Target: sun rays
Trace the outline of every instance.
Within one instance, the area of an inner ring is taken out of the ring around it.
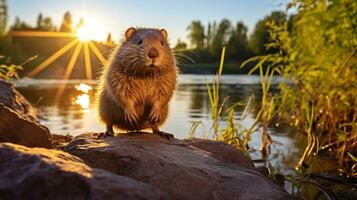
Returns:
[[[73,54],[72,54],[68,63],[62,79],[67,80],[70,78],[75,65],[77,62],[80,53],[83,49],[84,57],[86,79],[93,79],[92,70],[91,57],[91,53],[93,53],[103,66],[106,62],[106,59],[101,52],[96,46],[91,39],[89,34],[85,32],[85,28],[84,30],[75,33],[57,32],[28,31],[14,31],[10,34],[14,37],[48,37],[59,38],[68,37],[74,39],[59,49],[44,61],[27,74],[26,76],[31,78],[35,76],[44,70],[57,60],[67,52],[74,48]],[[63,85],[58,91],[55,99],[59,101],[65,89],[66,85]],[[111,47],[115,47],[114,45],[110,44],[111,45],[103,44]]]
[[[92,40],[87,40],[89,41],[79,39],[76,34],[72,33],[52,32],[22,31],[11,32],[11,36],[20,37],[69,37],[73,38],[73,40],[58,50],[34,69],[26,75],[29,77],[33,77],[45,69],[63,55],[67,52],[74,47],[78,49],[78,53],[80,52],[83,46],[85,62],[86,76],[87,79],[92,79],[92,74],[90,56],[90,52],[92,51],[99,61],[103,64],[107,61],[100,51],[95,45]],[[65,74],[63,78],[67,79],[71,74]],[[71,62],[70,61],[65,72],[67,72],[70,66]],[[75,59],[73,65],[75,65],[77,59]],[[73,52],[76,53],[77,51]]]
[[[65,53],[72,48],[77,44],[78,46],[79,40],[77,39],[75,39],[73,40],[64,46],[53,54],[47,59],[39,65],[34,69],[27,74],[28,77],[32,77],[36,75],[42,71],[46,68],[52,63],[55,61]]]

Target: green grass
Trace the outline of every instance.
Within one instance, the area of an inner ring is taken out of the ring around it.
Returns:
[[[263,70],[261,70],[261,80],[263,91],[262,99],[263,105],[259,109],[259,111],[254,123],[249,128],[245,128],[241,125],[243,120],[247,117],[249,108],[251,105],[253,97],[249,97],[246,101],[242,101],[236,102],[230,105],[226,104],[229,97],[222,97],[220,93],[220,86],[222,73],[224,69],[225,47],[223,47],[220,61],[216,76],[211,78],[213,79],[210,85],[206,79],[206,85],[211,111],[211,120],[212,124],[209,131],[208,135],[211,135],[214,140],[222,141],[239,149],[248,157],[250,157],[247,147],[253,133],[262,130],[262,146],[261,150],[266,156],[267,152],[266,149],[270,147],[271,141],[267,128],[273,116],[274,109],[270,106],[275,103],[275,97],[271,97],[268,93],[272,80],[272,74],[268,69],[267,75],[263,75]],[[194,122],[189,133],[189,138],[195,137],[198,126],[203,124],[200,122]],[[245,107],[238,120],[234,119],[237,107]],[[223,121],[225,122],[226,126],[222,127]],[[268,76],[268,82],[264,81]],[[268,105],[270,109],[266,109]]]
[[[18,78],[18,76],[17,72],[20,70],[22,70],[22,67],[20,65],[8,64],[6,63],[6,59],[5,57],[0,55],[0,79],[9,80],[11,78]]]

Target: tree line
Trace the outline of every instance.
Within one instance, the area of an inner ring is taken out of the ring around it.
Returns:
[[[291,23],[292,16],[288,16],[283,12],[279,11],[275,11],[257,22],[254,29],[250,35],[248,35],[248,27],[241,21],[236,22],[235,24],[227,19],[224,19],[217,23],[216,21],[210,22],[205,27],[200,20],[193,20],[187,28],[188,34],[187,38],[189,39],[190,45],[189,50],[194,52],[197,62],[205,63],[216,62],[219,60],[222,46],[226,46],[226,60],[233,62],[241,62],[253,56],[270,53],[275,50],[273,48],[267,49],[266,46],[271,39],[266,24],[272,21],[277,24],[282,24],[286,22]],[[188,46],[186,43],[179,39],[174,49],[183,51],[188,50]]]
[[[80,21],[74,26],[72,15],[69,11],[66,11],[63,16],[62,22],[61,22],[60,26],[56,26],[53,22],[52,18],[48,16],[43,16],[43,14],[39,13],[37,17],[36,25],[34,26],[29,25],[28,23],[22,20],[18,17],[15,18],[15,20],[14,24],[10,26],[10,31],[37,31],[58,32],[75,32],[79,27],[83,25],[84,21],[81,17]],[[112,34],[108,33],[107,40],[107,42],[113,43]]]
[[[10,31],[31,31],[29,30],[36,31],[49,31],[54,32],[52,31],[67,32],[73,32],[73,21],[71,13],[68,11],[66,12],[65,12],[61,23],[59,27],[56,26],[53,22],[52,18],[47,16],[43,16],[43,14],[39,13],[37,17],[36,26],[32,26],[30,25],[26,22],[22,20],[18,17],[15,18],[15,20],[14,24],[10,26]],[[81,19],[77,26],[75,27],[77,27],[81,24],[83,20]]]
[[[293,16],[287,16],[284,12],[278,11],[274,11],[257,22],[253,30],[249,35],[248,32],[248,27],[244,22],[240,21],[233,23],[227,19],[224,19],[218,22],[217,21],[209,22],[206,26],[199,20],[195,20],[190,23],[187,28],[188,33],[187,37],[190,45],[189,47],[186,43],[179,39],[174,47],[175,51],[184,51],[183,53],[192,59],[196,63],[200,63],[205,64],[218,62],[220,57],[222,46],[226,46],[226,56],[225,58],[228,63],[236,63],[238,64],[256,55],[262,55],[274,52],[273,48],[266,49],[266,45],[271,40],[266,23],[272,21],[278,25],[287,22],[289,27],[291,27]],[[44,31],[73,32],[85,22],[81,19],[75,25],[71,13],[68,11],[64,13],[62,21],[58,27],[53,22],[52,18],[39,13],[37,17],[37,23],[33,26],[22,20],[18,17],[16,17],[15,21],[10,27],[9,31]],[[112,37],[110,33],[108,35],[108,41],[112,41]],[[182,64],[190,64],[190,61],[187,61]]]

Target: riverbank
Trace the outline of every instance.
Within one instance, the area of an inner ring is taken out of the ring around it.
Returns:
[[[49,132],[48,128],[29,118],[28,114],[19,112],[15,107],[10,108],[1,103],[0,110],[1,115],[6,117],[0,118],[0,179],[4,181],[0,182],[0,199],[47,199],[52,197],[70,199],[86,198],[95,199],[218,199],[293,199],[289,194],[267,177],[256,170],[251,160],[238,150],[226,144],[209,140],[192,139],[188,140],[166,140],[156,135],[144,133],[123,134],[113,137],[99,138],[97,133],[90,133],[82,134],[74,138],[55,135]],[[7,90],[3,88],[2,95],[9,94],[9,98],[21,98],[20,104],[28,104],[27,100],[18,92],[10,93],[6,91],[16,91],[10,84]]]

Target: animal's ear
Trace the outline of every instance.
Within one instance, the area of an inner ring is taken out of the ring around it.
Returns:
[[[133,27],[131,27],[127,29],[125,33],[125,38],[128,39],[132,37],[137,30]]]
[[[168,34],[166,30],[165,29],[161,29],[160,32],[163,38],[166,39],[167,39]]]

